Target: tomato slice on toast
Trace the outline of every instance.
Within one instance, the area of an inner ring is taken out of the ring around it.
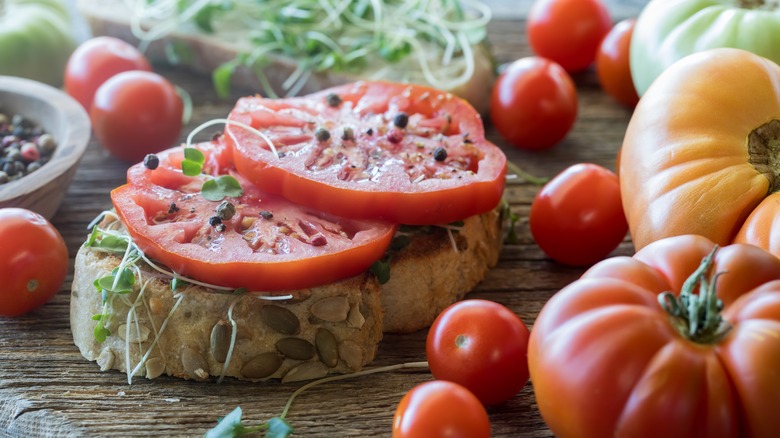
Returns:
[[[111,196],[118,215],[134,241],[145,254],[163,263],[179,274],[216,285],[260,291],[285,291],[322,285],[360,274],[368,270],[372,263],[382,257],[394,234],[395,226],[382,221],[346,219],[293,203],[281,197],[263,192],[233,170],[224,154],[227,149],[222,142],[197,144],[206,157],[203,174],[192,177],[183,175],[179,169],[183,156],[183,148],[174,148],[158,155],[160,165],[153,171],[138,163],[128,171],[128,184],[113,190]],[[244,193],[238,198],[224,198],[236,208],[231,217],[216,221],[218,201],[211,201],[203,197],[200,189],[203,182],[210,177],[229,173],[240,182]]]
[[[485,139],[480,115],[465,101],[448,93],[421,86],[381,82],[359,82],[325,90],[306,96],[281,99],[250,97],[240,99],[228,118],[237,124],[228,124],[225,129],[239,172],[264,190],[314,208],[347,217],[383,219],[404,224],[437,224],[455,221],[486,212],[498,205],[504,189],[506,170],[506,157],[500,149]],[[264,134],[265,138],[238,124],[250,126]]]

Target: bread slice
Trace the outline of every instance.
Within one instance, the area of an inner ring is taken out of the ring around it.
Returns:
[[[425,80],[415,59],[409,58],[390,65],[380,63],[369,66],[357,73],[336,73],[328,70],[313,73],[296,94],[303,95],[334,86],[362,80],[386,80],[396,82],[411,82],[431,86],[456,95],[468,101],[481,114],[487,114],[491,90],[496,78],[494,61],[487,44],[481,43],[469,47],[473,54],[473,72],[468,79],[452,87],[448,87],[430,83]],[[187,54],[176,61],[201,73],[210,74],[218,67],[235,59],[238,54],[252,49],[241,45],[240,40],[229,35],[208,34],[201,32],[176,30],[152,42],[146,49],[146,56],[156,62],[168,62],[170,46]],[[140,41],[133,32],[131,25],[132,12],[122,0],[79,0],[79,8],[95,36],[113,36],[138,45]],[[299,65],[295,59],[278,55],[269,55],[270,61],[263,69],[263,73],[274,90],[282,96],[283,84],[295,73]],[[252,69],[241,66],[234,72],[232,79],[232,85],[253,92],[263,89],[263,84]],[[454,66],[463,59],[452,60]]]
[[[279,301],[265,299],[255,295],[222,293],[202,286],[187,284],[172,290],[171,279],[154,274],[154,270],[141,263],[142,274],[130,293],[109,295],[104,298],[94,284],[97,279],[109,275],[122,261],[118,255],[84,245],[77,253],[71,299],[71,326],[74,342],[86,359],[97,362],[103,371],[114,369],[127,373],[129,381],[142,376],[151,379],[163,374],[201,381],[214,376],[253,380],[279,378],[283,381],[309,380],[333,373],[345,373],[359,370],[374,359],[383,331],[407,332],[426,328],[446,306],[460,299],[477,285],[498,259],[502,241],[501,213],[495,210],[467,219],[453,231],[439,227],[422,227],[407,232],[408,244],[389,252],[390,280],[381,286],[376,277],[369,273],[324,286],[293,292],[295,298]],[[92,316],[108,313],[104,326],[110,332],[103,341],[98,341],[94,333],[97,322]]]

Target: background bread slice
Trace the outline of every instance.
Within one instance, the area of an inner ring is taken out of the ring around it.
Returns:
[[[248,380],[279,378],[288,381],[316,378],[326,374],[357,371],[374,359],[383,331],[407,332],[426,328],[446,306],[460,299],[478,283],[498,260],[502,238],[500,213],[496,210],[466,219],[452,235],[442,228],[419,229],[410,234],[410,243],[390,256],[390,281],[380,286],[373,275],[367,274],[320,287],[295,292],[295,300],[269,301],[250,295],[225,294],[190,284],[172,291],[169,279],[145,277],[148,282],[139,298],[141,281],[132,293],[111,299],[107,327],[111,333],[103,343],[94,337],[95,320],[91,317],[102,312],[103,300],[93,281],[109,274],[121,261],[118,256],[87,247],[80,248],[76,258],[71,300],[71,325],[74,341],[86,359],[98,362],[102,370],[138,371],[133,377],[154,378],[162,374],[197,380],[221,375]],[[299,326],[298,330],[279,331],[278,313],[293,315]],[[233,330],[228,311],[237,327],[235,347],[228,362],[223,361]],[[279,362],[278,370],[261,376],[259,362]],[[300,350],[311,350],[315,351],[310,359],[295,358]],[[275,312],[270,325],[264,309]]]
[[[210,74],[219,66],[226,62],[233,60],[242,49],[236,42],[201,33],[190,33],[174,32],[152,43],[146,49],[146,55],[155,62],[165,62],[168,58],[166,51],[169,43],[173,43],[178,47],[185,47],[187,55],[179,62],[205,74]],[[79,0],[79,8],[95,36],[114,36],[135,44],[140,42],[132,32],[130,22],[131,12],[122,0]],[[481,114],[487,114],[492,87],[496,79],[494,61],[486,44],[479,44],[472,47],[474,59],[474,71],[469,80],[456,87],[442,90],[454,94],[468,101]],[[385,65],[375,65],[360,73],[351,74],[326,71],[314,73],[297,94],[304,95],[334,86],[352,82],[363,79],[375,79],[376,72]],[[287,80],[297,68],[296,60],[276,55],[263,71],[271,85],[281,95],[281,84]],[[257,77],[249,68],[241,67],[234,74],[232,84],[238,88],[254,93],[262,90],[261,84]],[[400,74],[418,68],[412,59],[408,63],[393,64],[392,69],[388,69],[391,76],[381,78],[393,81],[400,80],[392,76],[394,72]]]

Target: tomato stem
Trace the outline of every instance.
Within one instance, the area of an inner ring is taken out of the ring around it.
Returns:
[[[510,171],[517,176],[532,184],[537,186],[541,186],[545,184],[550,180],[546,177],[539,177],[532,175],[515,164],[510,161],[507,161],[507,166]]]
[[[715,253],[719,250],[717,244],[713,249],[702,261],[699,267],[686,279],[678,297],[670,292],[664,292],[658,295],[659,303],[670,316],[673,324],[682,335],[691,341],[702,344],[709,344],[716,343],[727,334],[731,327],[722,317],[720,313],[723,307],[722,301],[717,297],[716,288],[717,278],[726,272],[717,272],[709,278],[708,274],[711,269]],[[698,287],[698,293],[695,292]]]

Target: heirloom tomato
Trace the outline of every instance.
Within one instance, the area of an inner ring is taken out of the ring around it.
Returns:
[[[226,132],[233,147],[238,171],[263,190],[320,210],[346,217],[382,219],[412,225],[448,223],[486,212],[496,207],[500,201],[505,183],[506,157],[500,149],[486,140],[481,117],[467,102],[453,95],[422,86],[384,82],[359,82],[325,90],[311,95],[284,99],[242,98],[231,112]]]
[[[526,57],[513,61],[499,77],[492,91],[490,115],[492,123],[507,142],[522,149],[539,150],[554,146],[566,136],[573,126],[577,116],[578,102],[576,87],[568,73],[558,63],[539,57]]]
[[[636,20],[631,18],[617,23],[601,43],[596,60],[596,71],[602,89],[617,101],[624,105],[632,108],[637,104],[639,97],[633,83],[630,66],[630,43]]]
[[[780,63],[780,11],[776,2],[760,0],[652,0],[645,7],[638,17],[631,45],[631,67],[633,79],[639,95],[643,95],[661,72],[677,61],[694,52],[723,47],[738,48],[752,52]]]
[[[420,384],[412,389],[402,398],[395,412],[392,428],[392,438],[490,438],[490,425],[488,415],[485,409],[478,399],[467,389],[456,383],[440,380],[436,380]]]
[[[17,316],[28,312],[46,303],[59,291],[68,272],[69,259],[66,244],[57,229],[40,214],[22,208],[0,208],[0,257],[2,261],[0,265],[0,316]]]
[[[589,265],[601,260],[617,247],[625,237],[628,227],[622,207],[618,177],[611,171],[598,165],[589,163],[580,163],[569,167],[556,176],[539,191],[532,203],[529,218],[530,230],[538,246],[551,258],[561,263],[571,265]]]
[[[236,172],[229,159],[230,149],[220,140],[193,146],[204,155],[203,173],[196,176],[185,176],[180,169],[185,156],[182,148],[174,148],[157,155],[160,164],[152,170],[139,163],[128,170],[128,184],[112,190],[111,197],[119,217],[134,241],[143,252],[166,265],[177,273],[211,284],[257,291],[284,291],[317,286],[354,276],[367,271],[373,262],[383,256],[394,234],[395,226],[385,222],[342,218],[292,203],[281,197],[262,192]],[[224,199],[232,208],[206,196],[202,189],[205,182],[226,175],[232,176],[240,183],[242,193]]]
[[[569,72],[577,72],[585,69],[593,63],[602,40],[612,27],[612,23],[608,10],[601,0],[536,0],[530,9],[527,20],[527,37],[530,45],[536,55],[555,61]]]
[[[777,369],[780,358],[780,259],[754,245],[736,244],[720,247],[702,236],[686,235],[659,240],[637,252],[633,257],[612,257],[593,266],[578,280],[556,293],[544,306],[534,324],[529,345],[529,367],[540,414],[555,435],[568,438],[642,437],[689,438],[776,437],[780,400],[780,374]]]
[[[462,385],[471,391],[486,405],[492,405],[504,402],[517,394],[528,381],[528,369],[526,356],[529,331],[521,319],[507,307],[495,302],[476,299],[469,299],[453,304],[440,313],[432,325],[427,336],[426,347],[426,354],[431,372],[437,379],[452,381]]]
[[[780,67],[773,62],[752,53],[736,49],[713,49],[688,56],[665,71],[642,98],[635,110],[627,128],[620,156],[620,183],[624,209],[634,243],[638,249],[660,238],[682,234],[701,234],[721,245],[736,242],[756,244],[780,256],[780,195],[777,191],[780,168]]]

